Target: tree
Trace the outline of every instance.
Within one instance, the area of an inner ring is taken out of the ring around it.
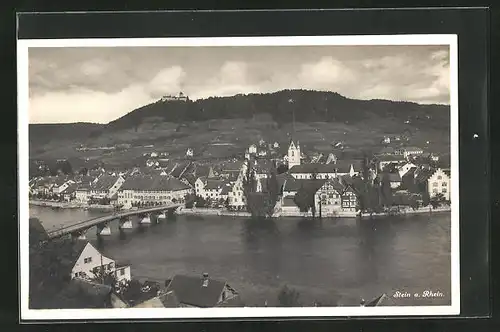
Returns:
[[[309,212],[310,209],[311,211],[314,219],[316,211],[315,202],[315,191],[310,188],[308,188],[302,185],[299,189],[294,197],[294,201],[297,206],[300,210],[302,212]]]
[[[282,174],[288,171],[288,166],[285,164],[280,164],[277,168],[277,174]]]
[[[290,288],[286,285],[284,285],[281,289],[278,295],[278,301],[280,305],[280,306],[289,307],[297,307],[301,306],[299,299],[300,295],[300,293],[296,290],[292,288]]]
[[[196,196],[195,202],[195,206],[198,207],[202,208],[207,206],[207,202],[204,198],[200,196]]]
[[[193,194],[186,194],[185,199],[185,207],[189,209],[193,208],[194,205],[196,200],[196,196]]]
[[[392,206],[393,197],[388,174],[386,173],[387,174],[383,174],[380,186],[380,189],[382,201],[382,205],[386,207],[388,207]]]
[[[441,193],[437,193],[437,194],[433,196],[430,200],[430,204],[431,204],[433,208],[436,208],[442,205],[446,200],[443,194]]]
[[[227,210],[231,209],[230,208],[230,202],[228,197],[224,202],[224,205]]]
[[[430,196],[428,192],[426,191],[424,191],[422,195],[422,202],[423,200],[422,204],[424,207],[429,206],[430,202]]]
[[[95,282],[110,286],[114,291],[117,288],[119,283],[114,271],[108,271],[104,268],[106,267],[102,265],[101,266],[94,268],[93,273],[92,280]]]

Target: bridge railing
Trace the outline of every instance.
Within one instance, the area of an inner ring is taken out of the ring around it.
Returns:
[[[59,234],[63,234],[65,230],[94,221],[100,219],[105,219],[109,218],[114,219],[120,218],[124,216],[133,215],[153,211],[170,208],[182,205],[179,203],[175,203],[177,204],[172,204],[161,206],[147,208],[129,211],[124,211],[120,213],[96,217],[79,222],[66,226],[50,232],[47,232],[49,236],[53,237]],[[89,228],[94,226],[90,225]]]

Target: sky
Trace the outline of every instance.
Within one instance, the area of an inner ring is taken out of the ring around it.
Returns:
[[[354,99],[384,99],[415,102],[425,104],[449,104],[450,96],[449,46],[434,45],[430,46],[319,46],[173,47],[88,47],[30,48],[28,52],[29,70],[29,123],[63,123],[82,122],[107,123],[124,115],[139,107],[155,101],[167,94],[177,94],[181,91],[192,99],[206,98],[212,96],[229,96],[241,93],[267,93],[287,89],[299,89],[332,91]]]

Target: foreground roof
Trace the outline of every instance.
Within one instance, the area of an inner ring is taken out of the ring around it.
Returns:
[[[167,288],[167,292],[172,291],[176,294],[177,300],[181,303],[198,307],[214,307],[218,304],[220,296],[226,285],[226,282],[209,278],[206,287],[203,286],[204,278],[196,276],[176,275],[173,278]]]

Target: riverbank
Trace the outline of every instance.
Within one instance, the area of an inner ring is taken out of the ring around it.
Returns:
[[[179,215],[185,215],[208,216],[222,216],[245,217],[251,217],[250,212],[240,211],[241,212],[224,210],[209,208],[180,208],[175,211]]]
[[[452,207],[448,206],[447,207],[443,207],[437,208],[428,207],[420,208],[415,210],[410,208],[411,209],[406,209],[398,211],[377,213],[369,214],[371,213],[361,213],[360,216],[364,218],[365,217],[376,217],[395,216],[393,215],[399,216],[412,215],[428,213],[430,214],[437,213],[447,212],[451,212],[451,208]]]
[[[115,206],[109,205],[88,205],[83,203],[73,202],[59,202],[55,201],[37,200],[30,200],[28,205],[44,207],[48,207],[60,209],[80,209],[98,211],[113,211]]]

